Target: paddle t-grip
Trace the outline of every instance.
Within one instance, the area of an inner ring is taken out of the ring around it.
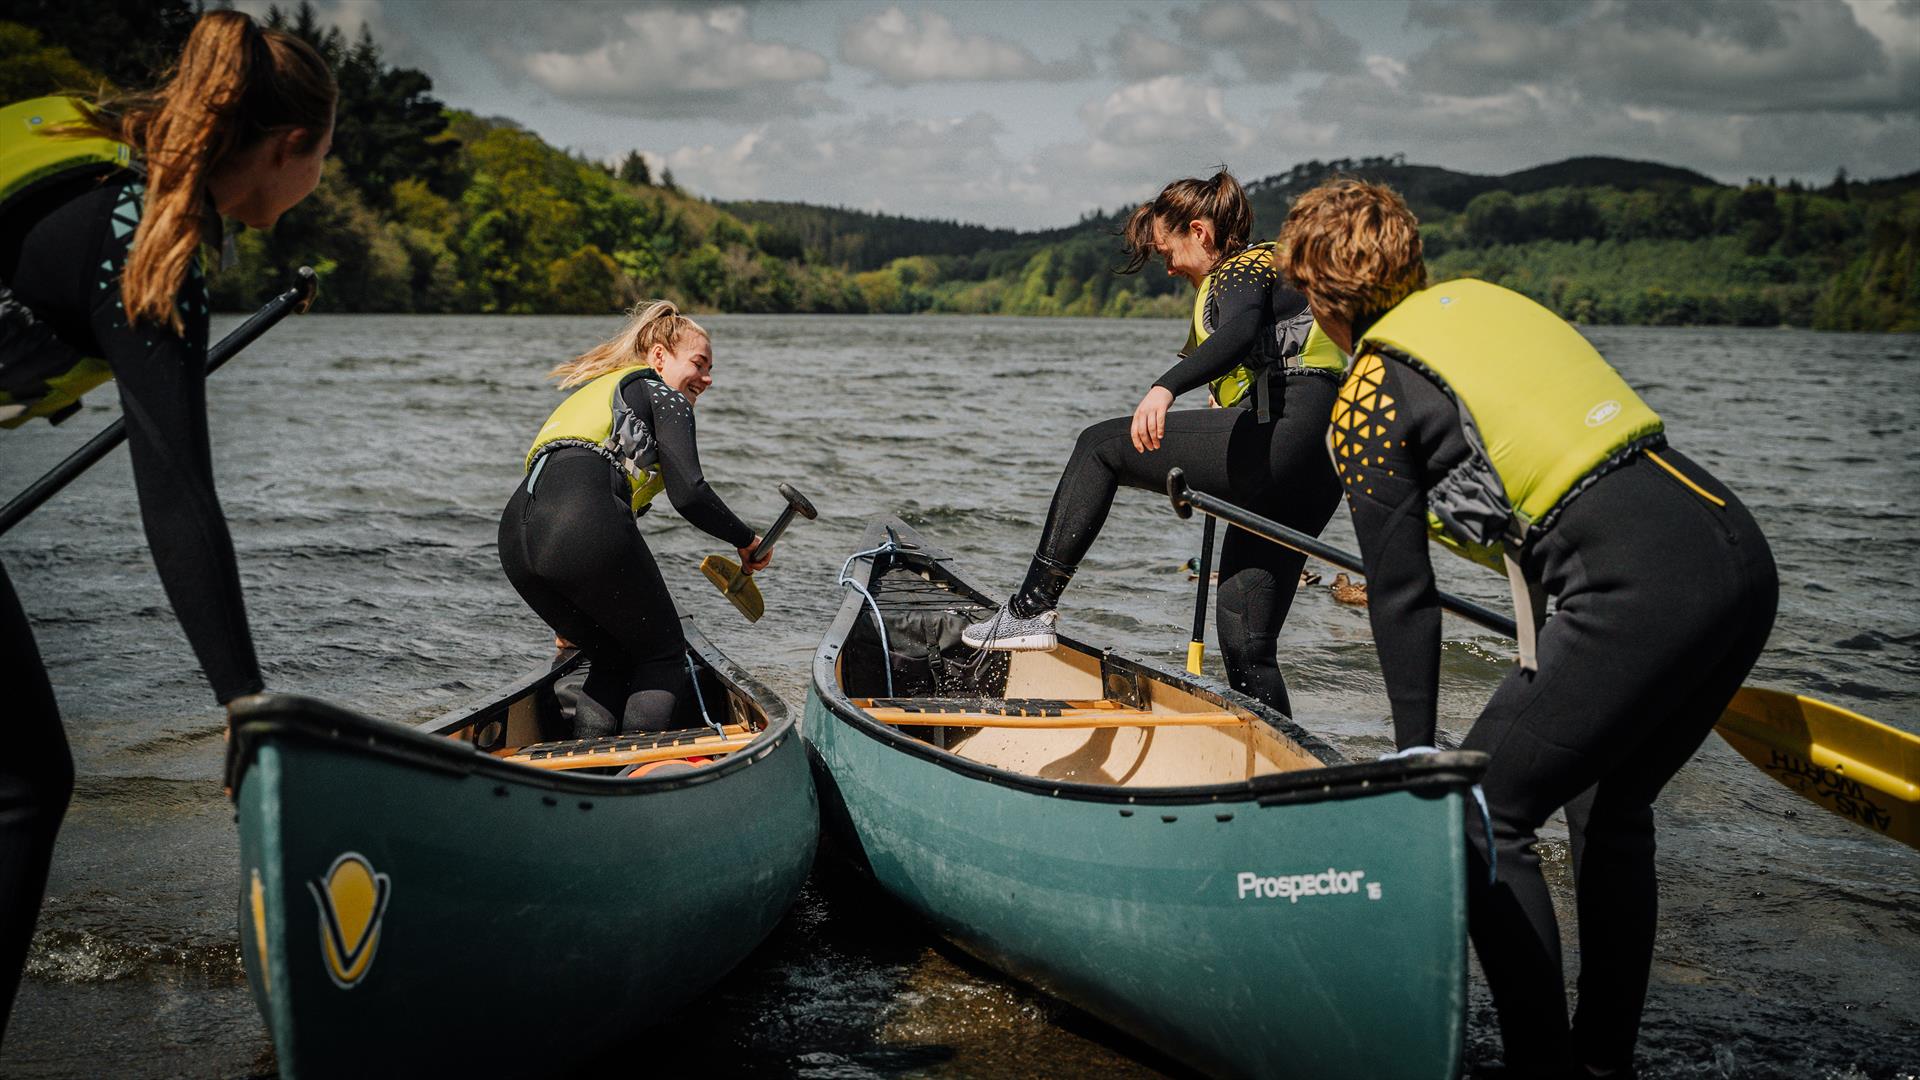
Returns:
[[[780,483],[777,490],[787,500],[787,505],[760,542],[748,553],[748,562],[756,562],[766,550],[770,549],[791,522],[796,512],[811,521],[817,517],[817,512],[809,500],[789,484]]]
[[[1183,469],[1176,467],[1169,470],[1166,479],[1166,490],[1174,510],[1181,519],[1189,519],[1194,511],[1190,498],[1190,489],[1185,479]]]

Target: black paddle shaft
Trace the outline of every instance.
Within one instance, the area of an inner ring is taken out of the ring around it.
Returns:
[[[1215,538],[1215,518],[1208,514],[1203,527],[1203,539],[1198,564],[1198,578],[1193,629],[1191,641],[1204,642],[1209,583]]]
[[[817,511],[806,497],[788,484],[780,483],[777,490],[787,500],[787,505],[763,538],[748,555],[748,562],[756,562],[765,550],[770,549],[791,522],[796,512],[811,521],[817,517]]]
[[[1167,475],[1167,492],[1176,513],[1187,519],[1195,509],[1274,542],[1355,573],[1365,574],[1361,559],[1307,535],[1189,486],[1181,469],[1174,468]],[[1516,637],[1516,625],[1513,620],[1474,602],[1438,591],[1439,604],[1445,609],[1509,637]]]
[[[123,442],[127,436],[125,418],[119,417],[0,509],[0,534],[4,534]],[[318,283],[316,272],[304,266],[297,271],[295,284],[274,298],[208,351],[205,372],[211,374],[291,312],[307,310],[317,293]]]

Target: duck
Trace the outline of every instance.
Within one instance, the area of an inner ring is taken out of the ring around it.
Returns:
[[[1352,581],[1346,573],[1337,573],[1330,589],[1334,600],[1339,603],[1360,606],[1366,606],[1368,602],[1366,583]]]

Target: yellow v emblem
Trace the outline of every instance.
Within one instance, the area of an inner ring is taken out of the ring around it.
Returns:
[[[351,988],[364,978],[373,961],[390,892],[390,880],[387,874],[376,872],[364,855],[349,851],[337,857],[325,875],[306,883],[319,908],[321,949],[330,978],[343,989]]]

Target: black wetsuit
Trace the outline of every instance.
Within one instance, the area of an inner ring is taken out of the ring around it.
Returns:
[[[0,281],[68,347],[109,361],[125,415],[137,496],[148,542],[165,591],[220,703],[263,689],[242,599],[232,544],[214,486],[204,387],[208,325],[207,286],[197,268],[189,274],[178,300],[186,334],[149,323],[129,328],[120,301],[120,274],[144,198],[137,175],[122,172],[104,183],[90,180],[37,193],[0,223]],[[0,1031],[17,987],[44,887],[53,841],[72,788],[72,764],[48,677],[26,617],[4,569],[0,567],[0,685],[6,686],[8,752],[0,757]]]
[[[1484,783],[1497,846],[1497,884],[1488,886],[1484,831],[1472,822],[1469,876],[1471,933],[1499,1011],[1507,1064],[1520,1075],[1554,1072],[1570,1060],[1607,1069],[1630,1065],[1648,978],[1657,913],[1652,805],[1659,791],[1704,740],[1766,643],[1777,603],[1778,581],[1767,542],[1745,507],[1706,471],[1670,447],[1654,450],[1684,481],[1643,452],[1608,472],[1568,502],[1547,531],[1529,544],[1521,565],[1557,602],[1537,641],[1538,672],[1511,669],[1462,744],[1492,754]],[[1426,532],[1426,489],[1467,456],[1457,407],[1438,384],[1389,357],[1382,391],[1397,403],[1396,415],[1366,443],[1368,456],[1382,455],[1347,492],[1367,571],[1371,618],[1401,748],[1434,742],[1441,618]],[[1564,805],[1570,827],[1579,921],[1579,1007],[1569,1029],[1555,914],[1534,848],[1537,827]]]
[[[586,652],[591,669],[576,709],[576,737],[670,728],[687,682],[686,643],[680,629],[676,607],[630,509],[628,479],[608,458],[587,447],[564,445],[544,452],[506,505],[499,528],[499,553],[504,570],[517,591],[550,626]],[[621,394],[655,446],[645,464],[658,463],[672,505],[692,524],[738,549],[752,543],[756,534],[730,510],[703,478],[697,451],[692,406],[684,396],[653,378],[629,379]]]
[[[1272,377],[1273,394],[1267,423],[1248,407],[1169,410],[1159,449],[1141,453],[1131,443],[1132,417],[1109,419],[1083,430],[1059,482],[1037,550],[1036,569],[1044,559],[1062,568],[1075,568],[1099,535],[1119,486],[1164,493],[1168,470],[1179,467],[1194,487],[1225,497],[1274,520],[1316,536],[1325,527],[1339,501],[1340,488],[1324,443],[1337,382],[1331,373],[1299,369]],[[1305,556],[1246,532],[1229,529],[1221,547],[1216,613],[1219,643],[1231,685],[1288,714],[1291,710],[1285,682],[1278,665],[1277,641],[1295,594]],[[1213,333],[1155,382],[1178,396],[1225,375],[1266,346],[1276,327],[1304,313],[1306,297],[1282,283],[1270,260],[1242,260],[1240,272],[1218,276],[1211,291]]]

